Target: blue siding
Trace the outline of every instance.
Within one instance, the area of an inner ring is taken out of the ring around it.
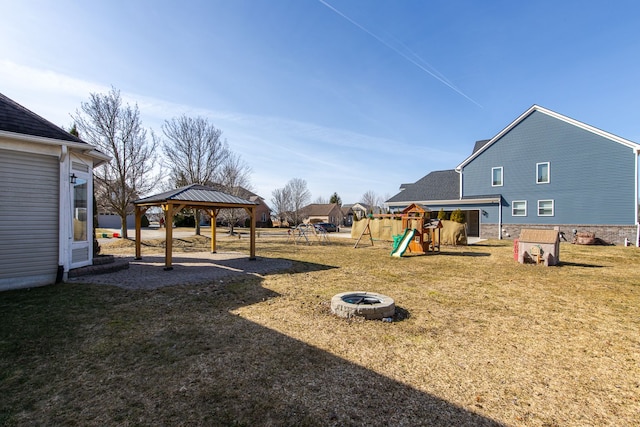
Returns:
[[[556,224],[597,224],[628,225],[635,224],[635,155],[631,148],[535,110],[477,157],[465,165],[463,172],[463,196],[469,197],[491,194],[502,194],[504,201],[502,216],[503,223]],[[550,162],[550,184],[536,184],[536,163]],[[537,201],[554,199],[554,217],[538,217],[537,212]],[[512,217],[511,204],[515,200],[527,200],[527,216]],[[491,186],[491,171],[492,167],[503,167],[503,187]],[[498,223],[497,211],[491,209],[489,217],[484,218],[484,223]]]

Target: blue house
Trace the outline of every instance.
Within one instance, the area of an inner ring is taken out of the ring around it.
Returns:
[[[466,215],[469,235],[484,238],[518,237],[521,228],[557,228],[569,238],[575,231],[591,231],[604,240],[621,244],[627,239],[638,244],[638,157],[640,145],[539,106],[534,105],[491,139],[477,142],[471,155],[452,170],[432,172],[414,183],[403,186],[400,192],[386,202],[391,211],[400,210],[412,203],[426,204],[432,211],[462,209]]]

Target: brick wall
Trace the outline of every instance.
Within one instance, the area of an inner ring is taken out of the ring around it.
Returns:
[[[635,225],[627,226],[605,225],[576,225],[572,224],[552,225],[509,224],[503,224],[502,229],[504,230],[502,237],[504,239],[514,239],[519,237],[521,228],[534,229],[548,229],[558,227],[559,231],[564,232],[566,238],[570,243],[573,239],[573,230],[580,232],[594,232],[595,236],[609,243],[619,245],[623,245],[626,237],[629,241],[631,245],[636,245],[637,229]],[[480,229],[480,237],[484,239],[495,239],[499,238],[499,232],[497,224],[481,224]]]

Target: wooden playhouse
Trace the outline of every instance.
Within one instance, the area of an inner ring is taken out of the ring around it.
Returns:
[[[557,265],[559,262],[560,242],[559,231],[555,230],[537,229],[522,229],[519,239],[514,244],[514,249],[516,252],[518,262],[523,263],[543,264],[547,266]]]
[[[430,220],[427,216],[430,211],[422,206],[414,203],[409,206],[402,211],[402,229],[414,229],[415,231],[413,239],[409,246],[410,252],[414,254],[423,254],[430,251],[435,252],[440,252],[440,230],[442,227],[440,220]]]

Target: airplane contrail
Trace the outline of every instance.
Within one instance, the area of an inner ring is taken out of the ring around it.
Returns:
[[[454,85],[443,75],[414,52],[405,46],[408,51],[420,61],[419,62],[405,53],[401,51],[371,31],[366,28],[343,13],[328,3],[324,0],[317,0],[322,4],[363,31],[383,44],[405,59],[433,77],[440,82],[479,107],[483,109],[482,105],[467,95]],[[426,66],[420,63],[420,62],[426,64]]]

